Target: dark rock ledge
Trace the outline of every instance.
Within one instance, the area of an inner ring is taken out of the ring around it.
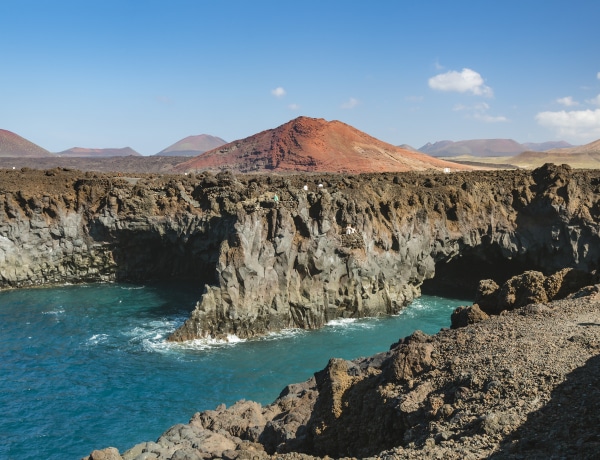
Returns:
[[[424,290],[442,292],[451,288],[473,297],[480,279],[490,278],[501,284],[514,275],[527,270],[550,274],[567,267],[589,273],[597,268],[600,257],[600,171],[573,171],[567,166],[546,165],[534,171],[495,171],[444,174],[430,173],[344,175],[236,176],[228,173],[175,176],[143,174],[127,177],[120,174],[88,173],[66,170],[0,170],[0,288],[100,281],[142,281],[171,278],[184,279],[203,287],[204,292],[184,325],[169,338],[178,341],[210,336],[220,338],[233,334],[244,338],[292,327],[315,329],[335,318],[376,316],[396,313]],[[349,226],[356,233],[345,234]]]

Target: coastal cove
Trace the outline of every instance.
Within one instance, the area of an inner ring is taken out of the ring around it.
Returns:
[[[305,381],[325,366],[331,357],[351,359],[388,350],[392,343],[418,329],[430,334],[450,325],[450,314],[458,305],[468,305],[470,301],[428,296],[418,298],[396,316],[374,319],[338,320],[317,331],[290,330],[249,341],[166,343],[165,338],[185,321],[202,288],[189,283],[135,284],[106,283],[0,292],[0,353],[3,357],[0,396],[5,415],[0,422],[0,430],[5,440],[0,448],[0,457],[10,459],[49,459],[78,458],[109,443],[123,450],[142,440],[156,438],[174,423],[184,423],[197,411],[212,409],[222,403],[229,405],[240,399],[254,400],[264,404],[271,403],[288,383]]]

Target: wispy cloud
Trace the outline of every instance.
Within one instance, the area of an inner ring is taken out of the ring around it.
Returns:
[[[278,87],[274,89],[271,92],[272,95],[278,98],[280,98],[286,95],[286,92],[284,88],[282,87]]]
[[[484,80],[479,73],[471,69],[463,68],[460,72],[456,71],[450,71],[431,77],[428,81],[429,87],[435,90],[448,92],[471,93],[478,96],[493,97],[493,91],[490,87],[484,84]]]
[[[597,105],[600,106],[600,94],[597,95],[597,96],[591,99],[587,100],[586,99],[586,103],[593,105]]]
[[[483,102],[478,104],[472,105],[468,105],[458,104],[453,107],[453,111],[460,111],[465,112],[468,118],[470,118],[487,123],[493,123],[508,122],[509,120],[505,116],[497,115],[499,116],[494,116],[487,113],[490,107],[487,103]]]
[[[472,116],[476,119],[482,121],[486,123],[500,123],[510,121],[504,116],[493,116],[488,114],[480,113],[476,113]]]
[[[555,131],[558,136],[585,141],[600,138],[600,108],[581,110],[543,111],[536,114],[535,119],[539,125]],[[569,96],[557,99],[555,101],[568,107],[580,105]],[[600,93],[591,99],[587,99],[583,102],[589,106],[600,106]],[[600,80],[600,72],[595,76]]]
[[[348,100],[348,101],[342,104],[341,107],[343,109],[351,109],[355,107],[359,104],[359,101],[356,99],[352,97]]]
[[[293,104],[289,104],[288,107],[291,110],[295,111],[300,109],[300,106],[298,104],[292,103]]]
[[[586,140],[596,138],[600,138],[600,109],[589,110],[569,111],[564,110],[555,112],[547,111],[538,113],[535,117],[536,121],[542,126],[556,131],[559,136],[569,137]]]
[[[556,102],[567,107],[576,106],[580,104],[571,97],[572,96],[566,96],[568,97],[564,97],[556,99]]]

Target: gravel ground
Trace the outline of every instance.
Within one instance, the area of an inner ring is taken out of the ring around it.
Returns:
[[[421,424],[406,447],[393,449],[374,458],[428,458],[559,459],[600,459],[600,305],[599,286],[594,286],[564,300],[527,306],[513,312],[494,317],[469,327],[440,333],[434,342],[439,357],[447,363],[424,378],[430,380],[435,390],[429,396],[429,400],[440,407],[427,424]]]

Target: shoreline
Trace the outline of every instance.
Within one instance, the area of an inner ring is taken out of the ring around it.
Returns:
[[[566,299],[528,305],[462,328],[443,330],[432,336],[417,332],[393,345],[390,351],[352,361],[332,358],[327,367],[305,382],[288,385],[277,400],[266,406],[242,400],[228,408],[222,405],[213,410],[195,414],[187,425],[174,425],[156,441],[138,444],[122,455],[112,448],[93,452],[87,459],[195,458],[268,459],[282,458],[289,459],[335,457],[419,459],[436,458],[593,458],[600,445],[599,423],[600,391],[596,383],[600,375],[600,284],[583,289]]]

